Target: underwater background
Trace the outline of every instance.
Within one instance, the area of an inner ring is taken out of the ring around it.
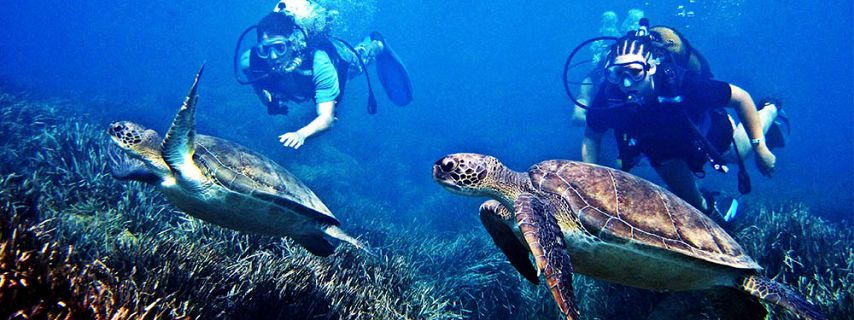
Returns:
[[[709,61],[716,78],[741,86],[757,100],[767,95],[782,98],[793,127],[788,146],[777,150],[777,171],[772,179],[763,178],[748,159],[754,190],[743,198],[747,209],[728,230],[764,268],[763,274],[792,286],[834,319],[851,319],[854,312],[854,45],[851,1],[609,1],[605,2],[555,1],[321,1],[340,12],[338,35],[355,43],[374,29],[381,32],[408,66],[416,97],[407,107],[393,106],[375,84],[380,109],[376,115],[366,113],[367,87],[362,77],[350,81],[334,128],[296,151],[280,146],[277,136],[307,123],[315,112],[313,106],[292,106],[289,116],[268,116],[250,88],[238,85],[231,74],[234,49],[239,34],[272,9],[275,1],[167,1],[123,2],[96,0],[67,2],[3,0],[0,4],[0,227],[0,317],[72,315],[76,318],[123,317],[163,318],[500,319],[561,318],[546,286],[533,286],[520,277],[488,237],[476,214],[482,199],[453,196],[431,181],[431,164],[449,152],[489,153],[519,172],[545,159],[579,159],[582,129],[569,124],[573,106],[562,90],[562,66],[570,51],[581,41],[597,36],[602,12],[613,9],[622,19],[630,8],[642,9],[651,22],[678,28]],[[345,246],[329,258],[313,257],[290,240],[242,234],[193,219],[173,207],[153,187],[114,181],[106,168],[107,124],[128,119],[165,133],[201,63],[207,68],[200,86],[197,131],[238,142],[282,164],[312,188],[350,232],[376,248],[380,256],[374,259]],[[577,277],[575,287],[584,319],[716,319],[701,294],[691,293],[654,293]],[[703,186],[735,193],[735,174],[721,175],[710,170]],[[631,172],[658,182],[647,165]]]

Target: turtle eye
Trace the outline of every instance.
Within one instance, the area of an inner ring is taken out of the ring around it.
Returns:
[[[444,159],[440,165],[443,171],[448,172],[450,172],[456,169],[457,165],[455,161],[447,159]]]
[[[110,127],[110,132],[112,133],[116,133],[120,132],[123,128],[122,124],[116,123]]]

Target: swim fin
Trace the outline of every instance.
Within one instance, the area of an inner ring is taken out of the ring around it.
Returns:
[[[761,100],[758,110],[762,110],[766,105],[771,104],[775,105],[778,109],[778,113],[765,135],[767,146],[771,149],[784,147],[787,144],[791,130],[789,117],[788,117],[783,108],[783,104],[782,100],[770,97],[766,97]]]
[[[738,200],[733,197],[723,195],[719,192],[711,192],[702,190],[701,193],[707,204],[708,208],[706,214],[712,217],[716,216],[720,218],[725,222],[730,222],[742,211]]]
[[[777,116],[772,123],[766,134],[766,142],[768,147],[772,149],[777,148],[784,147],[787,143],[790,132],[790,124],[789,119],[784,110],[780,109]]]
[[[739,212],[739,204],[737,200],[733,198],[729,204],[729,207],[728,207],[726,212],[723,217],[724,220],[728,222],[735,218],[735,217]],[[722,201],[721,205],[726,205],[726,201]]]
[[[409,104],[413,99],[411,82],[407,71],[404,65],[400,59],[383,38],[381,34],[377,32],[373,32],[369,37],[373,40],[382,42],[383,49],[376,58],[377,72],[380,81],[390,100],[397,105],[402,106]]]

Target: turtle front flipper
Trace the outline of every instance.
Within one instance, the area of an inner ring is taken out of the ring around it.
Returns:
[[[804,319],[813,320],[827,320],[826,316],[814,306],[808,302],[799,294],[785,285],[758,275],[747,275],[741,282],[741,289],[767,303],[780,306]]]
[[[182,176],[199,170],[193,162],[193,155],[195,152],[195,121],[194,116],[198,98],[197,91],[200,77],[204,69],[204,64],[198,72],[185,100],[183,105],[176,115],[168,132],[162,143],[161,152],[163,158],[172,171]]]
[[[482,223],[494,242],[505,255],[516,270],[532,283],[539,284],[539,279],[536,271],[530,261],[528,248],[517,238],[508,223],[515,223],[512,214],[506,207],[496,200],[490,200],[483,203],[480,207],[480,218]]]
[[[111,175],[116,179],[121,181],[132,180],[143,182],[143,183],[154,184],[162,180],[160,176],[156,174],[153,170],[147,168],[144,162],[140,160],[131,158],[122,153],[115,145],[110,145],[107,150],[107,156],[110,162],[108,167]]]
[[[524,193],[518,197],[514,203],[515,214],[520,228],[535,258],[538,270],[542,271],[557,303],[563,313],[570,319],[579,319],[579,314],[572,286],[572,277],[573,269],[571,265],[569,254],[564,244],[562,233],[553,214],[555,208],[529,193]]]

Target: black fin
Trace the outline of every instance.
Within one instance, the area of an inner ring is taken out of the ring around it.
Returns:
[[[402,106],[409,104],[413,99],[411,80],[405,66],[401,60],[384,39],[378,32],[373,32],[370,37],[374,40],[382,42],[383,46],[383,50],[376,58],[377,71],[378,77],[390,100],[397,105]]]
[[[292,239],[303,247],[311,253],[315,255],[325,257],[330,255],[335,251],[335,246],[325,239],[323,236],[318,235],[316,236],[306,236],[292,237]]]
[[[790,122],[788,117],[782,109],[780,109],[777,116],[774,120],[769,128],[767,133],[765,134],[767,146],[772,149],[786,147],[790,133]]]

